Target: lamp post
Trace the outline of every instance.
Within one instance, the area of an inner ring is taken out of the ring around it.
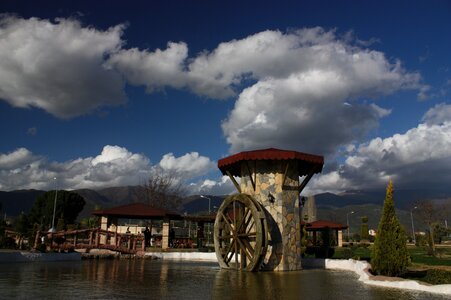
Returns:
[[[54,178],[55,182],[55,187],[56,187],[55,191],[55,195],[53,211],[52,223],[52,227],[50,228],[49,232],[53,232],[52,233],[56,232],[55,225],[55,219],[56,209],[57,193],[58,189],[57,188],[57,183],[56,179],[57,179],[56,177]]]
[[[346,215],[347,221],[347,239],[349,243],[349,214],[354,214],[354,211],[350,211],[352,212],[348,212]]]
[[[411,218],[412,232],[413,238],[413,242],[415,246],[416,244],[416,239],[414,226],[413,217],[413,210],[417,208],[417,206],[414,207],[414,208],[410,210]]]
[[[211,198],[208,197],[203,195],[200,195],[201,198],[208,199],[209,203],[208,210],[209,215],[211,212],[211,208],[210,210],[211,206]]]
[[[209,206],[208,207],[208,213],[210,216],[211,212],[211,198],[203,195],[200,195],[201,198],[208,199]],[[210,229],[211,224],[209,222],[208,224],[208,231],[207,240],[207,244],[210,244],[210,240],[211,228]]]

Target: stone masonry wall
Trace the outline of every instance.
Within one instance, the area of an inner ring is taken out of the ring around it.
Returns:
[[[252,161],[242,163],[241,189],[243,193],[251,195],[262,204],[266,211],[270,236],[270,242],[267,255],[265,261],[265,269],[278,271],[297,270],[301,269],[301,248],[300,225],[299,202],[299,194],[297,189],[299,184],[296,161]],[[285,185],[283,186],[283,176],[288,162],[289,167],[285,181]],[[256,179],[256,187],[255,192],[249,176]]]

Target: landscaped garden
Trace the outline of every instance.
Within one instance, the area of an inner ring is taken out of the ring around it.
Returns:
[[[451,284],[451,245],[437,247],[435,256],[430,255],[428,247],[409,246],[408,249],[411,260],[411,264],[408,268],[408,272],[404,275],[402,277],[426,282],[432,284]],[[352,258],[358,260],[362,260],[371,261],[372,253],[372,245],[370,246],[352,246],[339,248],[335,248],[333,259],[347,259]]]

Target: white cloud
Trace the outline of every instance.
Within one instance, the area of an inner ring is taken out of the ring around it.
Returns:
[[[451,121],[451,105],[448,105],[444,103],[441,103],[428,110],[424,116],[423,115],[422,121],[429,125],[437,124],[438,125]]]
[[[70,19],[58,19],[54,22],[35,18],[25,19],[13,16],[0,15],[0,98],[17,107],[35,107],[40,108],[60,118],[68,118],[84,114],[104,105],[117,105],[125,102],[125,96],[122,90],[123,86],[123,81],[118,73],[104,66],[105,57],[118,50],[122,44],[121,37],[123,29],[122,25],[112,27],[105,31],[101,31],[90,27],[82,27],[78,21]]]
[[[53,178],[57,178],[58,188],[67,189],[96,188],[142,184],[156,169],[163,169],[167,171],[175,171],[175,175],[185,182],[209,172],[213,164],[209,159],[194,152],[178,158],[170,154],[165,155],[159,165],[151,166],[150,161],[145,155],[131,152],[122,147],[107,145],[98,156],[92,157],[80,158],[63,162],[50,162],[44,157],[35,155],[25,148],[20,148],[10,153],[0,155],[0,190],[31,189],[39,189],[46,190],[55,188],[55,183]]]
[[[135,48],[126,50],[122,50],[115,54],[109,59],[108,64],[118,70],[127,77],[128,82],[135,85],[146,85],[148,93],[166,86],[170,86],[176,88],[183,88],[186,84],[186,76],[183,72],[184,62],[188,54],[188,46],[184,43],[178,43],[168,42],[168,49],[162,50],[158,49],[152,52],[146,50],[142,51]]]
[[[316,191],[341,191],[355,189],[362,189],[379,188],[385,186],[389,178],[393,179],[398,188],[434,188],[447,189],[451,180],[451,105],[441,104],[429,110],[423,118],[424,122],[402,134],[397,134],[384,139],[376,138],[355,148],[353,154],[347,158],[343,165],[337,169],[321,175],[315,177],[309,185],[310,189]]]
[[[182,178],[194,178],[205,174],[216,168],[214,163],[207,157],[203,156],[200,156],[198,152],[192,152],[184,155],[180,157],[176,157],[171,153],[165,154],[159,163],[159,167],[166,171],[177,175]]]
[[[213,64],[222,57],[221,53],[233,54],[235,63],[239,74],[251,73],[257,82],[241,92],[229,117],[223,122],[222,127],[232,152],[265,147],[278,147],[329,155],[335,152],[338,148],[365,136],[369,130],[376,127],[380,118],[391,112],[362,99],[366,99],[392,93],[401,89],[421,89],[419,74],[406,72],[398,61],[392,63],[387,60],[383,53],[357,47],[336,38],[333,32],[326,32],[320,28],[300,30],[286,34],[268,31],[251,36],[243,40],[230,42],[214,51],[209,62]],[[229,63],[230,56],[224,55],[223,65],[233,69],[234,63]],[[263,114],[265,122],[258,122]],[[251,54],[258,58],[250,59]],[[240,77],[233,72],[235,79]]]
[[[219,180],[206,179],[195,183],[191,183],[188,187],[189,194],[195,194],[200,195],[198,194],[219,195],[227,195],[238,192],[231,181],[228,176],[222,176]]]

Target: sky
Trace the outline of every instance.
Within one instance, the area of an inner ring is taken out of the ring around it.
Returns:
[[[396,188],[411,189],[422,187],[441,189],[451,186],[451,1],[101,1],[18,1],[2,0],[0,5],[0,190],[100,188],[142,184],[153,174],[171,173],[186,186],[190,194],[220,195],[234,192],[233,184],[217,169],[217,160],[242,151],[269,148],[286,149],[325,156],[324,170],[310,181],[305,194],[357,190],[383,189],[391,178]]]

